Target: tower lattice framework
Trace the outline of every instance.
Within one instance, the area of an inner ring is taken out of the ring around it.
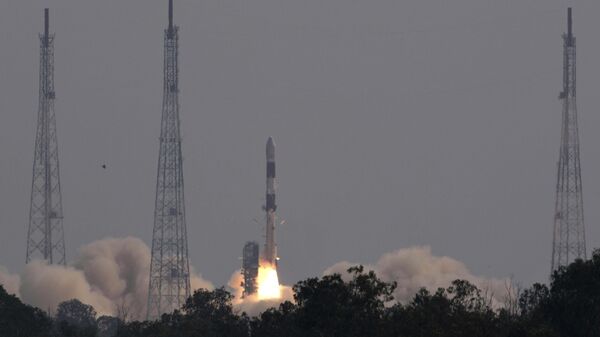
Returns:
[[[568,8],[568,32],[563,35],[564,45],[563,78],[563,91],[559,94],[563,104],[561,142],[559,154],[554,225],[552,260],[552,271],[564,266],[579,258],[586,259],[586,251],[581,172],[579,140],[576,101],[576,41],[572,29],[572,9]]]
[[[183,167],[181,143],[178,95],[178,27],[173,25],[173,1],[169,0],[169,25],[165,31],[164,42],[164,88],[158,166],[152,246],[147,315],[147,319],[155,319],[164,313],[180,308],[190,295],[190,285],[187,238],[185,216]]]
[[[40,35],[39,101],[34,156],[27,243],[26,264],[35,259],[42,259],[51,264],[66,264],[63,224],[62,198],[60,180],[56,120],[54,102],[56,97],[54,87],[54,34],[49,34],[49,9],[44,10],[44,33]]]

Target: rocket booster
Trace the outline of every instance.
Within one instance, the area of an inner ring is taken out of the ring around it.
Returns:
[[[267,180],[266,185],[266,211],[271,211],[269,210],[276,211],[275,196],[275,179],[276,175],[275,156],[275,145],[273,141],[272,137],[269,137],[266,147],[266,155],[267,165],[266,176]]]
[[[263,260],[273,266],[276,266],[277,256],[277,248],[275,242],[275,212],[277,207],[275,199],[276,193],[275,179],[276,175],[275,154],[275,145],[271,136],[269,137],[266,146],[266,160],[267,164],[266,169],[266,204],[265,208],[266,214],[266,239]]]

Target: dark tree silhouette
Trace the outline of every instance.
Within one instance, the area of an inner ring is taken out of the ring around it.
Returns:
[[[95,337],[97,332],[96,317],[96,311],[92,306],[85,304],[76,299],[73,299],[68,301],[63,302],[58,305],[55,320],[61,335],[65,337]]]
[[[196,291],[181,309],[164,315],[158,321],[144,322],[124,322],[116,318],[102,317],[95,322],[95,309],[76,300],[64,302],[59,306],[53,330],[50,319],[40,310],[26,305],[0,287],[0,337],[114,337],[168,337],[423,337],[600,337],[600,252],[596,250],[591,259],[586,261],[579,260],[556,271],[552,276],[550,285],[536,284],[513,296],[510,308],[494,308],[488,296],[466,280],[456,280],[447,287],[431,291],[421,288],[408,303],[394,302],[392,295],[397,284],[381,281],[373,271],[366,272],[361,266],[350,268],[347,275],[334,274],[300,281],[293,287],[294,302],[285,302],[250,319],[246,314],[235,312],[232,303],[233,295],[223,288]]]
[[[0,336],[7,337],[48,337],[51,333],[52,322],[43,311],[22,303],[15,295],[8,294],[2,285],[0,285]]]
[[[577,260],[571,264],[554,272],[552,278],[549,297],[541,301],[539,306],[541,311],[562,336],[577,337],[595,337],[600,336],[600,250],[595,250],[590,260]]]

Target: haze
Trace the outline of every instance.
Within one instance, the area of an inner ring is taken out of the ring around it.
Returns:
[[[175,0],[175,23],[180,26],[181,104],[188,235],[191,264],[214,284],[225,284],[239,263],[243,243],[248,239],[261,240],[265,183],[264,145],[268,136],[273,136],[277,145],[279,215],[287,222],[277,229],[281,280],[287,284],[315,275],[342,259],[371,264],[386,251],[418,245],[430,245],[435,255],[448,255],[464,262],[477,275],[504,277],[512,275],[521,282],[546,281],[550,268],[553,208],[560,132],[562,56],[561,34],[565,30],[567,5],[574,8],[574,30],[578,43],[578,101],[588,251],[599,246],[600,196],[600,142],[598,105],[600,5],[599,1],[515,0],[404,1],[304,0]],[[103,237],[135,236],[151,242],[162,89],[162,34],[167,21],[165,0],[41,1],[2,1],[0,5],[0,177],[0,263],[17,272],[23,267],[37,107],[38,51],[43,7],[51,7],[51,31],[56,32],[56,106],[68,260],[74,259],[80,246]]]

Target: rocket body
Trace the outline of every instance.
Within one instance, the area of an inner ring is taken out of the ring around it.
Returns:
[[[275,212],[277,207],[276,204],[276,184],[275,145],[271,136],[269,138],[266,145],[266,203],[265,207],[266,215],[266,239],[263,257],[263,260],[273,266],[276,266],[277,260],[277,248],[275,242],[275,222],[276,216]]]

